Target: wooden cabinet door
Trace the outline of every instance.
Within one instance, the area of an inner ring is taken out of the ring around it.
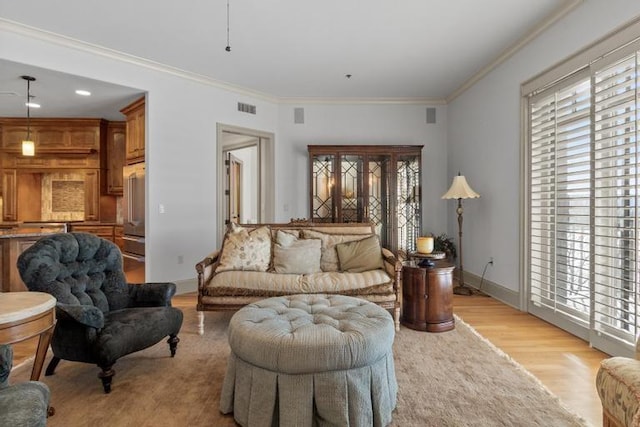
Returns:
[[[2,170],[2,182],[3,204],[3,221],[9,222],[10,221],[17,221],[17,170]]]
[[[100,192],[100,180],[99,171],[89,171],[85,172],[84,188],[85,194],[85,213],[84,217],[85,221],[98,221],[100,218],[99,212]]]
[[[111,195],[123,195],[123,169],[125,154],[126,132],[125,133],[126,126],[125,122],[110,122],[108,126],[107,135],[107,171],[106,175],[107,185],[107,193]]]
[[[127,164],[132,164],[144,161],[145,157],[145,98],[143,97],[121,110],[126,117],[126,145],[125,158]]]

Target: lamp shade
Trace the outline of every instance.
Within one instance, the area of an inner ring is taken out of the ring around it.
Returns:
[[[464,177],[466,176],[458,175],[454,177],[451,187],[442,197],[442,199],[459,199],[478,198],[481,196],[473,190],[471,188]]]
[[[34,141],[27,140],[23,140],[22,143],[22,155],[25,156],[34,156],[35,154],[35,146]]]

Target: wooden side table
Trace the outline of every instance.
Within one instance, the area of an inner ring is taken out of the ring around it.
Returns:
[[[453,314],[453,275],[454,265],[441,261],[436,261],[434,267],[421,267],[414,261],[409,261],[403,264],[402,275],[403,311],[401,323],[406,326],[413,329],[430,332],[443,332],[453,329],[455,325]]]
[[[30,380],[39,380],[47,351],[50,343],[55,322],[55,311],[56,299],[47,293],[35,292],[6,292],[0,294],[0,344],[12,344],[39,335],[39,340]]]

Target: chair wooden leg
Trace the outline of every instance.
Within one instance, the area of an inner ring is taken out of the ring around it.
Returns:
[[[198,333],[199,335],[203,335],[204,333],[204,311],[198,311]]]
[[[55,370],[61,359],[55,356],[54,355],[47,367],[45,372],[45,376],[50,376],[54,374]]]
[[[112,379],[115,374],[115,370],[113,370],[112,366],[99,366],[103,370],[97,375],[102,381],[104,392],[108,394],[111,390]]]
[[[174,357],[177,349],[177,346],[180,340],[176,335],[170,335],[170,337],[167,341],[170,347],[171,357]]]

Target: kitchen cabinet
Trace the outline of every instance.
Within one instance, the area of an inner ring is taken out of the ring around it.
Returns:
[[[97,169],[93,170],[90,169],[86,170],[74,170],[73,172],[82,173],[84,181],[84,221],[96,221],[100,220],[100,171]],[[18,170],[2,170],[2,177],[3,196],[2,211],[2,221],[7,222],[11,222],[23,220],[19,215],[18,208],[18,187],[17,182],[18,174]]]
[[[123,226],[121,225],[118,225],[114,226],[114,243],[119,247],[121,251],[124,251]]]
[[[421,229],[421,205],[420,194],[422,145],[308,145],[309,163],[309,181],[310,219],[314,222],[372,222],[383,246],[395,252],[399,250],[410,252],[415,251],[415,243]]]
[[[2,207],[2,220],[5,222],[10,222],[17,221],[17,170],[3,170],[2,173],[3,202]]]
[[[50,153],[91,153],[100,151],[101,140],[107,121],[100,119],[50,118],[30,119],[30,138],[35,144],[36,155]],[[27,138],[27,122],[25,118],[0,118],[0,147],[4,152],[17,154],[21,153],[22,141]]]
[[[133,164],[145,161],[145,97],[142,97],[128,106],[120,110],[126,117],[126,139],[125,160],[126,164]]]
[[[84,178],[84,196],[85,202],[84,221],[98,221],[100,218],[100,172],[97,170],[85,171]]]
[[[119,196],[123,195],[123,167],[125,159],[126,127],[126,122],[109,122],[107,127],[106,156],[106,190],[107,194]]]

